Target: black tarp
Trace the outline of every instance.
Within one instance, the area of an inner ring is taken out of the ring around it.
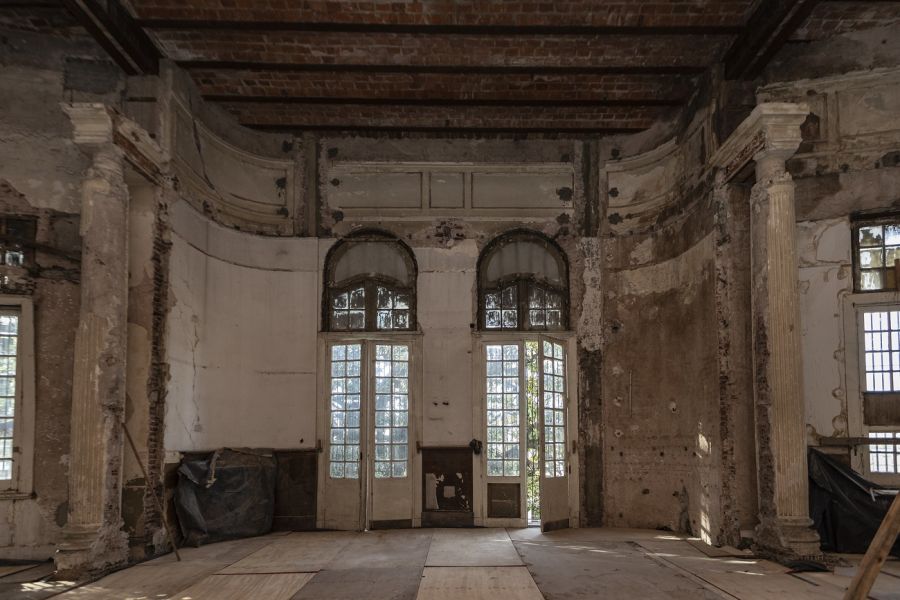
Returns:
[[[810,515],[820,536],[822,550],[831,552],[852,553],[865,553],[895,496],[878,492],[891,489],[868,481],[848,467],[831,457],[811,448],[808,453]],[[900,539],[893,547],[891,554],[900,557]]]
[[[203,459],[183,461],[178,470],[178,482],[175,494],[175,507],[185,545],[196,546],[231,539],[261,535],[269,532],[272,527],[275,501],[276,463],[273,453],[261,451],[221,449]]]

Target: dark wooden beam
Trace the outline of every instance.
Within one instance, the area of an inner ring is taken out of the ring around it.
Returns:
[[[821,0],[763,0],[750,18],[742,35],[737,38],[724,57],[726,79],[756,79],[775,54],[810,15],[815,7]]]
[[[685,99],[638,98],[632,99],[492,99],[462,98],[394,98],[322,97],[282,96],[272,95],[262,96],[258,95],[206,94],[202,96],[206,101],[229,103],[286,104],[293,105],[356,105],[379,106],[410,106],[453,107],[457,106],[476,107],[480,106],[491,107],[668,107],[684,105]]]
[[[697,75],[706,72],[707,66],[694,65],[682,66],[533,66],[479,66],[457,65],[398,65],[376,64],[310,64],[278,62],[181,60],[175,62],[178,66],[188,70],[259,71],[294,72],[336,72],[462,74],[486,74],[490,75],[505,74],[564,75]]]
[[[664,35],[719,35],[728,36],[740,34],[744,28],[731,26],[605,26],[573,25],[551,26],[481,25],[455,25],[355,23],[323,22],[259,21],[180,19],[139,19],[138,24],[144,28],[156,30],[174,30],[265,31],[322,32],[347,33],[368,33],[464,35],[530,36],[539,35],[567,36]]]
[[[96,41],[128,75],[158,74],[160,53],[150,38],[118,0],[107,0],[103,3],[96,0],[62,0],[63,4],[78,22],[83,25]]]
[[[628,127],[616,128],[588,128],[568,127],[548,128],[526,127],[501,128],[481,127],[414,127],[394,126],[322,125],[300,126],[261,124],[255,124],[251,122],[241,122],[242,126],[262,131],[290,134],[315,131],[321,132],[365,134],[389,134],[420,133],[433,134],[438,133],[472,135],[524,135],[528,134],[551,135],[610,135],[633,134],[643,131],[647,128],[632,128]]]

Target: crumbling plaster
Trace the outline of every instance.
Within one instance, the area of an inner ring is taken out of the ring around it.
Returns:
[[[68,497],[69,433],[72,386],[72,350],[78,317],[80,238],[78,234],[82,175],[90,162],[72,142],[71,125],[59,105],[63,100],[88,99],[116,104],[120,77],[95,44],[86,38],[57,39],[31,33],[3,31],[0,44],[0,213],[12,215],[28,215],[37,219],[37,248],[34,266],[25,272],[5,268],[4,275],[10,278],[1,293],[26,294],[33,300],[35,319],[35,445],[32,489],[12,498],[0,498],[0,557],[18,559],[46,559],[53,555],[66,519]],[[79,64],[95,66],[100,78],[87,78],[76,72]]]
[[[865,303],[873,297],[853,292],[851,215],[892,211],[900,207],[900,167],[894,158],[900,149],[900,136],[896,116],[900,110],[900,72],[895,67],[865,70],[867,53],[853,58],[852,72],[841,74],[828,73],[823,77],[773,83],[758,90],[760,101],[804,99],[812,107],[811,127],[804,129],[804,142],[799,153],[788,163],[797,185],[797,249],[799,261],[798,285],[800,290],[806,420],[810,443],[819,444],[819,438],[865,435],[858,390],[847,385],[858,381],[859,358],[847,349],[856,347],[855,341],[848,345],[847,332],[856,332],[854,303]],[[848,36],[878,46],[881,32],[875,31]],[[858,453],[843,449],[832,449],[863,469]],[[877,52],[891,52],[896,61],[900,51],[883,48]],[[833,47],[818,45],[821,52],[833,52]]]

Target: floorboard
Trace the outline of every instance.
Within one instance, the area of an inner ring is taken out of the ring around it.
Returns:
[[[684,541],[643,541],[638,544],[657,559],[686,571],[712,586],[741,600],[768,600],[772,598],[789,598],[799,600],[824,600],[829,599],[840,600],[842,595],[838,590],[816,585],[800,578],[789,575],[784,567],[768,561],[759,559],[715,559],[707,556]]]
[[[543,600],[543,596],[525,567],[425,567],[418,593],[417,600],[445,600],[456,598],[471,600]]]
[[[422,576],[422,566],[408,567],[376,568],[329,570],[319,571],[291,600],[415,600]]]
[[[439,529],[434,531],[433,537],[425,565],[429,567],[489,567],[518,566],[524,565],[505,529]]]
[[[312,574],[300,573],[283,574],[223,575],[212,575],[175,595],[172,600],[249,600],[253,599],[268,600],[289,600],[312,578]]]
[[[331,562],[336,556],[351,541],[351,535],[334,532],[322,533],[311,533],[297,534],[278,539],[224,569],[219,573],[227,574],[304,573],[314,573],[319,571]]]
[[[16,565],[0,565],[0,578],[4,578],[9,575],[11,575],[33,568],[38,565],[34,564],[18,564]]]

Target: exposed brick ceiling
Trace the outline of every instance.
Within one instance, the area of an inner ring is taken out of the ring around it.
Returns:
[[[331,130],[609,133],[641,130],[684,107],[702,74],[722,61],[728,77],[753,78],[783,43],[801,43],[855,30],[900,21],[900,2],[851,0],[560,0],[539,2],[512,0],[129,0],[43,0],[16,2],[0,1],[0,26],[24,29],[70,31],[73,23],[55,8],[65,5],[129,72],[148,72],[159,57],[171,59],[188,71],[206,98],[222,105],[246,125],[275,130]]]

